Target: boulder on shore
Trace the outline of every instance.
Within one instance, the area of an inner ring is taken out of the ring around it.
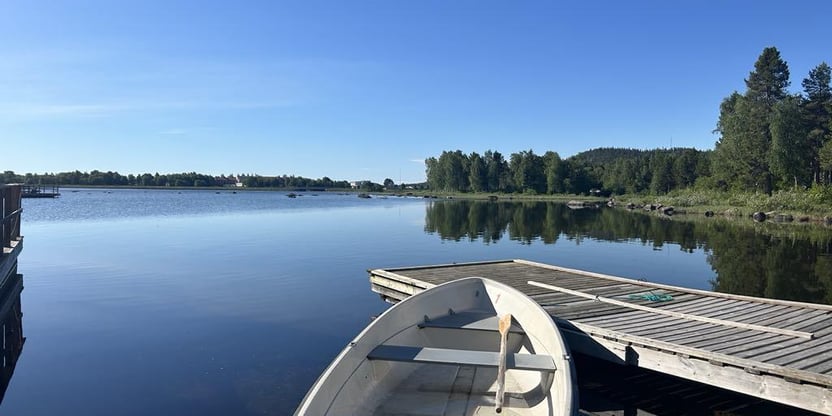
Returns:
[[[752,218],[755,220],[753,221],[761,222],[765,221],[767,217],[766,213],[758,211],[759,212],[755,212],[752,214]]]

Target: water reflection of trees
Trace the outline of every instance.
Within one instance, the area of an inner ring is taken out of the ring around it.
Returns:
[[[612,209],[570,209],[564,204],[548,202],[523,202],[441,201],[428,205],[425,223],[426,232],[438,234],[442,239],[459,241],[465,239],[472,241],[480,239],[486,243],[496,242],[508,235],[509,239],[527,243],[538,240],[548,244],[554,243],[561,237],[571,240],[581,240],[587,238],[609,241],[637,240],[660,247],[667,242],[678,243],[686,252],[701,247],[702,243],[695,238],[693,224],[679,221],[671,221],[650,215],[634,215]]]
[[[813,302],[832,303],[832,230],[816,226],[764,224],[718,219],[671,220],[657,216],[611,209],[589,209],[573,210],[563,204],[548,202],[437,201],[427,206],[425,230],[447,240],[480,240],[489,245],[505,238],[525,244],[540,241],[546,244],[555,244],[560,238],[578,242],[587,238],[605,241],[638,241],[658,248],[667,243],[678,244],[685,252],[703,248],[708,254],[708,261],[717,275],[712,284],[715,291]]]
[[[2,354],[2,361],[0,361],[0,403],[2,401],[13,374],[25,340],[22,333],[22,316],[20,295],[23,287],[22,282],[22,275],[11,273],[0,285],[0,335],[2,339],[0,345],[0,354]]]
[[[832,304],[832,233],[829,229],[813,226],[741,225],[722,222],[708,226],[708,234],[709,262],[718,275],[713,284],[715,290],[732,293]]]

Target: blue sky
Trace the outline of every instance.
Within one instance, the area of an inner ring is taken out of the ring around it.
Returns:
[[[832,1],[490,1],[486,0],[272,1],[0,1],[0,170],[23,172],[114,170],[122,173],[171,172],[290,174],[316,178],[421,181],[424,177],[424,159],[446,150],[515,152],[532,148],[538,154],[552,149],[565,157],[596,147],[654,148],[680,146],[711,149],[720,101],[734,90],[745,90],[744,81],[764,46],[776,46],[790,66],[793,92],[801,89],[800,82],[820,61],[832,62]]]

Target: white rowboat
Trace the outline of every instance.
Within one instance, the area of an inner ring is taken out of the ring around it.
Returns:
[[[334,360],[308,392],[295,414],[307,416],[376,415],[487,415],[492,414],[565,416],[577,414],[577,393],[574,383],[574,370],[568,350],[549,314],[524,294],[506,285],[487,279],[472,277],[449,282],[421,292],[393,306],[367,326]],[[504,323],[498,327],[500,316]]]

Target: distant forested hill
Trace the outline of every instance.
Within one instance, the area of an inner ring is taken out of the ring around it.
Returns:
[[[606,148],[597,148],[581,152],[571,157],[571,159],[593,165],[602,165],[611,163],[625,159],[632,159],[644,156],[649,151],[645,150],[626,148],[618,148],[608,147]]]

